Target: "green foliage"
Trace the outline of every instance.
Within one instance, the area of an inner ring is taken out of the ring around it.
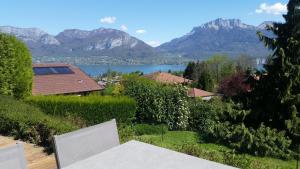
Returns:
[[[72,96],[35,96],[28,99],[27,98],[27,102],[31,103],[40,107],[45,113],[53,115],[65,117],[69,115],[82,118],[86,123],[88,125],[92,125],[96,124],[110,120],[114,118],[116,119],[118,123],[130,123],[135,116],[136,104],[134,100],[127,97],[122,96],[118,97],[106,96],[88,96],[84,97]]]
[[[279,132],[275,129],[272,129],[261,124],[258,128],[254,128],[245,126],[243,122],[247,116],[251,112],[242,110],[242,106],[230,102],[225,104],[219,108],[218,114],[214,128],[210,134],[211,140],[213,140],[224,143],[229,146],[239,151],[261,156],[270,156],[285,159],[291,158],[292,153],[290,150],[290,146],[291,142],[289,138],[285,136],[285,132]]]
[[[267,27],[275,36],[271,37],[265,36],[260,32],[258,32],[258,36],[273,53],[269,61],[265,66],[266,72],[258,72],[255,77],[260,77],[259,80],[255,79],[249,80],[251,82],[252,92],[249,96],[249,99],[246,104],[252,111],[246,123],[255,127],[259,126],[261,122],[268,126],[282,130],[286,130],[288,135],[292,138],[294,146],[300,143],[300,101],[299,97],[300,93],[300,68],[299,70],[300,61],[299,57],[300,53],[300,26],[299,28],[300,19],[299,10],[300,0],[290,0],[287,6],[288,10],[287,14],[283,16],[286,22],[282,23],[275,23]]]
[[[199,77],[198,83],[198,87],[204,90],[209,91],[213,91],[215,87],[214,79],[213,78],[210,72],[208,70],[206,71],[201,72],[200,76]]]
[[[107,85],[103,91],[102,92],[103,96],[104,95],[119,96],[123,94],[124,89],[123,86],[118,83],[114,84],[111,84]]]
[[[190,110],[189,125],[190,129],[194,131],[198,131],[202,136],[206,136],[210,133],[211,133],[216,122],[215,121],[216,112],[214,109],[213,105],[205,101],[203,101],[199,99],[200,100],[190,100],[189,105]]]
[[[168,131],[168,127],[165,125],[157,125],[141,124],[136,124],[134,127],[135,135],[139,136],[142,135],[147,135],[160,134],[164,134]]]
[[[24,98],[31,95],[32,85],[32,78],[33,76],[31,55],[28,49],[25,44],[18,40],[13,36],[0,33],[0,94],[11,95],[19,99]]]
[[[260,156],[270,156],[285,159],[291,158],[293,154],[290,149],[291,140],[287,137],[283,131],[280,132],[275,129],[270,128],[263,125],[256,129],[249,127],[245,126],[243,122],[249,113],[249,111],[242,110],[242,106],[231,102],[223,102],[217,99],[215,99],[208,102],[205,102],[197,100],[190,103],[191,113],[190,122],[190,126],[193,130],[198,132],[203,138],[207,140],[224,144],[238,151]]]
[[[198,62],[191,62],[188,64],[186,69],[184,73],[184,77],[191,79],[197,82],[198,82],[197,87],[204,89],[204,90],[213,91],[217,85],[222,79],[231,75],[235,72],[236,72],[236,67],[234,61],[229,59],[228,57],[220,55],[215,55],[210,58],[206,61]]]
[[[47,115],[42,112],[37,108],[19,101],[17,101],[12,98],[8,96],[0,96],[0,133],[3,135],[8,135],[13,136],[17,139],[22,139],[22,140],[31,142],[38,145],[44,146],[48,151],[52,151],[53,145],[52,146],[53,136],[57,134],[57,135],[72,131],[77,129],[78,127],[60,118],[54,117]]]
[[[125,94],[129,96],[134,98],[137,102],[137,111],[136,118],[138,122],[142,123],[155,124],[159,124],[163,123],[167,125],[171,129],[183,129],[187,128],[188,122],[189,112],[187,99],[186,90],[183,86],[179,85],[173,86],[164,85],[148,79],[136,76],[129,75],[131,76],[125,76],[123,81],[124,89]]]
[[[291,140],[286,137],[284,132],[279,132],[275,129],[272,129],[263,125],[255,131],[253,128],[248,128],[242,124],[238,124],[234,125],[227,123],[219,123],[212,134],[215,138],[240,152],[244,152],[260,156],[270,156],[283,159],[289,159],[292,157],[292,153],[290,149]]]
[[[164,136],[162,140],[160,134],[154,135],[147,135],[137,136],[133,138],[147,143],[152,144],[163,147],[194,156],[213,161],[245,169],[270,169],[279,168],[277,169],[293,168],[297,165],[295,160],[289,160],[289,161],[272,158],[263,157],[259,157],[246,154],[240,154],[234,150],[219,144],[205,143],[204,144],[205,140],[201,140],[195,132],[181,131],[168,131]]]
[[[117,126],[118,124],[118,132],[120,140],[121,143],[125,143],[129,141],[134,140],[134,135],[135,133],[133,127],[130,125],[122,124],[118,123]]]
[[[250,168],[254,167],[253,162],[249,158],[244,155],[240,155],[235,153],[234,151],[230,151],[222,152],[221,156],[219,153],[218,153],[214,151],[211,151],[203,149],[196,144],[184,144],[177,147],[177,151],[183,152],[183,153],[198,157],[204,157],[208,160],[214,161],[226,164],[235,167],[244,168]]]

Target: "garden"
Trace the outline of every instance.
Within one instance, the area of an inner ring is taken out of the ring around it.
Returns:
[[[104,122],[114,118],[117,120],[120,138],[122,142],[134,139],[206,159],[245,169],[268,168],[295,168],[297,159],[299,159],[300,118],[299,114],[300,106],[300,77],[299,60],[293,53],[300,55],[299,43],[294,37],[299,37],[299,32],[295,35],[284,28],[297,28],[294,24],[289,22],[294,16],[288,12],[286,23],[276,24],[267,28],[279,37],[273,39],[258,33],[260,39],[275,52],[266,64],[264,70],[253,69],[251,60],[243,55],[236,60],[220,55],[212,57],[206,61],[189,63],[185,71],[176,73],[194,81],[187,86],[178,84],[164,84],[145,78],[138,73],[125,74],[121,76],[121,82],[108,84],[105,90],[100,94],[93,94],[86,96],[61,95],[57,96],[31,96],[31,89],[33,76],[30,53],[26,46],[11,35],[0,34],[0,135],[9,136],[45,147],[45,151],[53,153],[53,136]],[[212,92],[217,92],[222,95],[205,102],[200,98],[187,97],[187,91],[189,87],[197,87]],[[291,8],[295,4],[289,4]]]

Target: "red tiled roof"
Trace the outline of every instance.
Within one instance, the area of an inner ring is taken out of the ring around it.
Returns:
[[[33,64],[33,67],[58,67],[65,66],[71,69],[74,73],[70,74],[62,74],[40,75],[35,75],[33,79],[33,85],[32,94],[35,95],[49,95],[60,94],[77,93],[93,91],[97,91],[103,89],[96,82],[79,69],[79,68],[72,65],[66,64]]]
[[[188,79],[181,77],[173,75],[169,73],[160,72],[156,72],[151,74],[145,75],[144,76],[144,77],[163,83],[174,84],[191,83],[192,81]]]
[[[188,96],[191,97],[203,97],[216,96],[217,94],[210,92],[195,88],[190,88],[188,91]]]

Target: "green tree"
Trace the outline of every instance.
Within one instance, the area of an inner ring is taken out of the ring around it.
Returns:
[[[260,72],[255,76],[260,78],[253,81],[252,82],[253,91],[250,96],[252,112],[250,115],[250,119],[249,123],[256,124],[263,122],[268,125],[283,130],[287,130],[289,134],[293,139],[293,142],[297,144],[300,142],[300,121],[299,117],[300,103],[300,43],[300,26],[299,28],[300,20],[300,0],[290,0],[288,4],[288,13],[284,15],[285,23],[275,23],[266,27],[275,34],[275,39],[264,35],[260,31],[258,34],[260,38],[265,44],[270,49],[273,51],[270,62],[265,65],[266,73]]]
[[[198,87],[204,89],[204,90],[213,91],[221,81],[222,79],[227,77],[235,73],[236,69],[235,62],[227,57],[228,56],[219,55],[215,55],[208,59],[208,60],[200,62],[190,62],[184,72],[184,77],[189,78],[187,79],[191,79],[195,82],[191,85],[194,87]]]
[[[25,44],[21,42],[14,37],[13,36],[0,33],[0,94],[11,95],[19,99],[27,97],[31,94],[32,86],[32,79],[33,75],[32,68],[32,62],[31,55],[28,49]]]
[[[212,76],[210,72],[208,71],[205,71],[201,72],[198,82],[198,87],[204,90],[209,91],[213,91],[215,87],[215,84]]]

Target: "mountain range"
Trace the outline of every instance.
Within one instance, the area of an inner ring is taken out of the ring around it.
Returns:
[[[258,26],[253,26],[245,24],[237,19],[217,19],[197,27],[194,27],[191,32],[181,37],[174,39],[155,48],[150,46],[144,42],[122,31],[114,29],[101,28],[89,31],[76,29],[67,29],[55,36],[37,28],[18,28],[10,26],[0,26],[0,32],[7,33],[15,36],[26,43],[32,52],[34,62],[68,62],[78,64],[169,64],[180,63],[192,60],[201,60],[215,54],[227,54],[228,56],[235,57],[242,54],[254,57],[261,57],[266,56],[270,53],[257,38],[256,31],[262,31],[266,33],[265,26],[271,22],[265,22]]]
[[[235,57],[241,55],[246,55],[254,57],[262,57],[266,56],[270,53],[259,40],[257,35],[257,31],[261,31],[266,34],[271,34],[266,31],[266,25],[273,23],[271,22],[265,22],[257,26],[248,25],[243,23],[237,19],[216,19],[216,20],[209,22],[198,27],[194,27],[191,32],[181,37],[172,40],[159,46],[158,49],[161,51],[167,52],[176,53],[188,58],[195,59],[204,59],[215,54],[225,54],[231,57]]]

